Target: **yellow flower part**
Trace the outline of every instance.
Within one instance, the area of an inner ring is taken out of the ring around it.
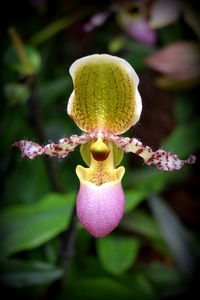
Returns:
[[[125,172],[125,168],[122,166],[116,169],[115,168],[116,157],[120,157],[121,153],[120,149],[117,149],[113,143],[109,142],[107,144],[103,142],[101,138],[98,138],[96,142],[92,143],[88,151],[87,144],[82,146],[86,151],[83,155],[83,150],[82,153],[83,157],[90,155],[90,161],[88,164],[90,168],[85,168],[79,165],[78,165],[76,169],[76,173],[79,179],[84,181],[91,182],[98,186],[99,186],[107,182],[115,181],[121,179]],[[117,164],[120,162],[118,160]]]
[[[131,126],[137,122],[140,116],[142,107],[141,98],[138,92],[137,88],[139,80],[137,75],[131,66],[123,59],[113,56],[105,54],[96,54],[79,59],[71,66],[70,71],[74,85],[74,90],[72,93],[68,103],[68,113],[73,119],[81,130],[89,132],[103,132],[116,134],[120,134],[128,130]]]

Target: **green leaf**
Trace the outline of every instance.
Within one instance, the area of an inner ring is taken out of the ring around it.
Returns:
[[[134,209],[144,200],[146,195],[146,191],[143,189],[135,188],[137,189],[127,190],[125,192],[125,197],[126,201],[125,208],[125,213],[127,213]]]
[[[152,238],[161,239],[162,237],[161,233],[158,226],[156,222],[150,214],[142,210],[138,209],[133,212],[128,214],[125,216],[120,224],[121,227],[130,231],[132,231],[143,235],[149,238]]]
[[[7,84],[4,88],[4,92],[5,96],[8,100],[9,101],[9,105],[11,106],[15,105],[19,103],[23,103],[27,101],[29,99],[30,95],[30,90],[25,84],[15,83],[9,83],[11,84]]]
[[[134,262],[136,260],[140,244],[138,240],[138,239],[132,237],[119,235],[117,235],[111,234],[107,236],[96,241],[98,255],[103,267],[110,273],[115,274],[113,275],[118,275],[122,273],[128,269]]]
[[[164,150],[165,149],[173,150],[173,152],[178,154],[182,159],[187,158],[189,154],[196,150],[200,145],[199,133],[200,129],[200,119],[198,118],[191,123],[189,124],[185,124],[179,125],[165,142],[163,146]]]
[[[72,283],[83,278],[87,278],[102,277],[107,276],[107,273],[103,268],[100,261],[99,261],[97,256],[92,255],[88,255],[89,251],[84,255],[80,254],[80,250],[76,252],[76,257],[73,261],[71,265],[70,272],[70,278]],[[76,246],[76,249],[78,249],[78,246]]]
[[[149,194],[153,193],[157,193],[161,191],[167,186],[169,186],[169,184],[174,184],[184,179],[188,176],[189,172],[188,168],[186,167],[178,171],[168,172],[162,172],[157,169],[154,167],[148,167],[150,168],[134,170],[136,171],[133,172],[129,172],[129,175],[127,179],[128,186],[134,186],[133,191],[135,190],[137,191],[139,190],[144,193],[144,198],[148,196]]]
[[[174,265],[166,265],[160,262],[153,262],[148,264],[141,264],[136,266],[135,270],[138,275],[140,274],[144,276],[154,285],[159,294],[164,296],[167,297],[174,295],[178,293],[183,290],[183,281],[181,276],[177,269]]]
[[[113,54],[118,52],[124,48],[126,42],[125,39],[124,39],[120,37],[116,37],[112,39],[111,40],[108,45],[108,49],[109,53],[112,53]]]
[[[183,39],[184,31],[183,33],[183,28],[180,23],[178,21],[174,23],[164,27],[157,30],[159,41],[163,44],[169,44],[178,40],[178,41]]]
[[[90,241],[92,240],[92,236],[82,227],[78,230],[76,240],[76,251],[79,258],[82,258],[83,256],[84,262],[86,259],[86,255],[88,254],[90,245]]]
[[[143,274],[139,274],[135,272],[131,274],[129,274],[129,280],[131,284],[132,294],[133,299],[146,300],[158,300],[158,297],[152,284]]]
[[[74,203],[75,195],[74,193],[63,195],[55,193],[51,193],[44,196],[39,202],[28,205],[17,205],[6,208],[0,213],[0,230],[1,250],[0,257],[2,258],[18,251],[31,249],[37,247],[51,239],[68,227]]]
[[[70,78],[71,77],[64,76],[55,79],[49,82],[47,82],[41,85],[38,90],[38,94],[39,94],[42,100],[42,104],[44,105],[48,105],[57,100],[59,98],[57,97],[63,96],[64,98],[67,89],[71,88],[72,91],[72,84]]]
[[[127,300],[132,300],[132,294],[130,290],[125,286],[121,283],[116,280],[110,278],[104,277],[100,277],[96,278],[88,278],[77,281],[70,290],[70,298],[74,300],[80,300],[78,299],[87,300],[100,300],[105,299],[105,300],[109,299],[122,300],[120,299]],[[61,299],[66,299],[66,293],[64,298],[58,298]]]
[[[49,180],[46,173],[45,162],[42,157],[39,158],[33,162],[29,160],[23,160],[19,161],[19,154],[18,150],[14,148],[10,150],[16,153],[18,161],[12,171],[6,179],[5,177],[5,189],[3,194],[3,198],[1,204],[5,206],[6,205],[26,203],[27,204],[33,202],[40,199],[44,195],[49,192],[50,186]],[[18,135],[19,131],[16,123],[16,128],[14,128],[14,124],[10,130],[13,129],[13,133],[11,139],[13,140],[14,129]],[[25,128],[25,123],[23,123],[19,126],[24,126],[25,135],[26,137],[26,132],[27,128]],[[8,140],[4,147],[11,147]],[[27,176],[27,174],[31,174],[31,176]],[[12,189],[9,187],[14,187]]]
[[[136,42],[131,41],[126,43],[127,49],[127,53],[129,54],[125,54],[123,58],[127,60],[136,70],[141,70],[147,67],[145,60],[147,56],[151,55],[155,50],[156,49],[152,46],[146,45]]]
[[[12,287],[17,288],[36,285],[45,284],[49,283],[59,278],[63,275],[63,270],[58,268],[53,265],[47,263],[35,261],[28,261],[12,260],[8,260],[0,263],[0,280],[1,284]]]
[[[39,53],[36,48],[35,48],[31,46],[26,46],[25,48],[24,46],[25,53],[27,57],[27,62],[26,64],[21,61],[15,48],[13,48],[13,47],[7,50],[5,58],[5,62],[9,67],[15,71],[16,71],[23,75],[30,75],[35,73],[39,71],[41,63],[41,58]]]
[[[45,244],[42,249],[43,253],[44,253],[45,261],[52,264],[56,264],[57,260],[58,260],[58,256],[61,246],[62,240],[58,237],[56,237]],[[30,251],[31,252],[34,250]]]
[[[187,232],[183,225],[181,223],[178,217],[162,198],[157,196],[150,196],[149,199],[149,204],[158,225],[162,233],[165,240],[174,256],[176,260],[178,265],[185,275],[192,277],[199,259],[194,250],[188,237]]]
[[[147,238],[148,243],[152,246],[151,247],[155,249],[164,255],[171,258],[171,254],[163,238],[159,228],[156,222],[152,216],[148,213],[142,210],[138,209],[130,213],[125,216],[120,224],[121,227],[129,232],[131,232],[139,234]]]
[[[196,105],[195,103],[197,99],[196,98],[193,94],[191,98],[191,93],[186,93],[186,92],[184,93],[180,93],[176,96],[176,100],[175,104],[174,109],[175,118],[178,123],[189,123],[192,121],[196,111]]]

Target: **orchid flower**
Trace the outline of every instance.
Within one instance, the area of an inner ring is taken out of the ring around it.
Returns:
[[[102,237],[108,234],[117,227],[123,215],[125,203],[125,198],[121,183],[125,170],[123,166],[116,168],[120,163],[123,157],[123,152],[131,152],[143,158],[145,164],[150,165],[155,164],[159,170],[166,171],[178,170],[185,164],[193,164],[195,161],[195,157],[191,156],[186,160],[180,160],[178,156],[162,150],[153,151],[150,147],[143,145],[140,141],[135,138],[123,137],[119,135],[125,132],[139,120],[142,108],[141,98],[138,89],[139,80],[137,74],[128,62],[121,58],[105,54],[96,54],[81,58],[75,61],[70,68],[70,74],[73,80],[74,86],[74,90],[71,95],[68,102],[67,111],[70,116],[84,133],[80,136],[74,135],[68,138],[63,138],[59,140],[57,144],[53,143],[42,146],[31,141],[24,140],[13,143],[21,149],[22,155],[32,159],[39,155],[48,155],[51,157],[64,158],[79,145],[81,145],[80,151],[83,159],[88,166],[88,169],[79,165],[76,168],[76,173],[80,181],[80,188],[77,196],[76,207],[78,219],[86,230],[96,237]]]

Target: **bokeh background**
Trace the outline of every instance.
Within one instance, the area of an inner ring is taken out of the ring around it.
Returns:
[[[4,31],[1,40],[2,60],[1,75],[3,86],[1,109],[1,186],[0,239],[1,247],[0,276],[1,290],[7,298],[12,297],[16,299],[98,299],[150,300],[163,299],[181,299],[187,295],[191,300],[198,291],[199,267],[199,188],[198,158],[200,122],[198,115],[200,72],[199,40],[200,36],[200,8],[192,1],[164,0],[129,1],[102,1],[76,0],[70,1],[28,0],[4,2],[3,16],[5,20],[2,27]],[[77,164],[84,165],[78,148],[64,160],[38,157],[32,161],[25,158],[21,160],[19,149],[10,147],[13,142],[25,138],[42,144],[75,134],[81,133],[66,113],[67,101],[73,88],[71,78],[68,71],[71,64],[78,58],[95,53],[107,53],[124,58],[133,66],[140,78],[139,90],[143,101],[143,111],[140,121],[125,135],[138,138],[145,144],[150,146],[155,150],[160,147],[178,154],[180,158],[186,159],[191,152],[197,156],[197,163],[192,166],[185,166],[182,170],[164,173],[152,167],[144,166],[142,159],[132,154],[125,155],[122,163],[126,168],[123,184],[126,196],[125,214],[119,227],[105,238],[95,239],[88,234],[77,221],[74,208],[76,195],[79,185],[75,170]]]

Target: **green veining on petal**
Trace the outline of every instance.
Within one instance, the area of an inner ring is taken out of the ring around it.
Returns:
[[[74,92],[71,97],[68,109],[68,112],[80,128],[85,131],[94,132],[100,131],[118,134],[127,130],[135,121],[138,117],[138,113],[136,107],[137,103],[136,88],[132,74],[127,66],[128,65],[123,65],[123,60],[119,60],[114,57],[107,55],[94,55],[89,59],[85,60],[76,67],[73,74],[74,88]]]

